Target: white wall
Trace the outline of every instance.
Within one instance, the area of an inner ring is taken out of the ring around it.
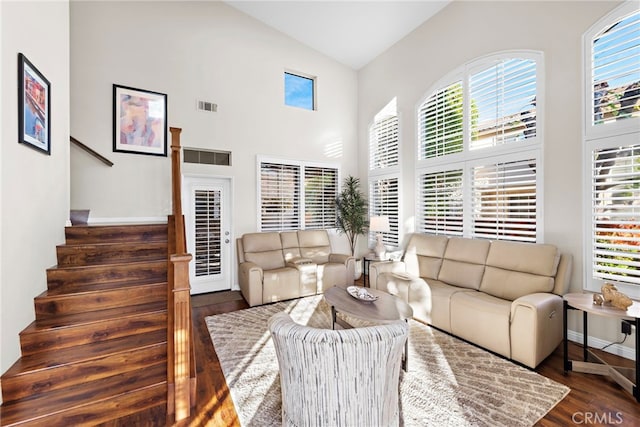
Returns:
[[[1,6],[0,25],[2,73],[0,83],[2,117],[0,155],[0,349],[0,371],[4,372],[20,357],[19,332],[34,320],[33,299],[46,289],[46,269],[56,264],[55,246],[64,242],[64,229],[69,210],[69,7],[68,1],[28,2],[5,2]],[[51,156],[47,155],[18,143],[17,88],[18,52],[22,52],[51,83]]]
[[[256,154],[293,159],[336,162],[342,165],[343,176],[357,173],[357,73],[220,2],[72,2],[71,7],[71,134],[113,161],[116,165],[109,169],[78,149],[72,149],[71,162],[72,188],[71,205],[75,208],[91,208],[91,218],[162,217],[170,212],[170,161],[166,158],[112,152],[112,83],[167,93],[169,125],[182,128],[182,146],[232,151],[232,167],[184,165],[183,172],[233,177],[233,212],[235,237],[256,229]],[[284,106],[283,75],[285,68],[317,76],[318,111],[313,112]],[[196,98],[218,103],[218,113],[211,114],[195,111]],[[338,156],[331,155],[330,149],[337,144],[340,148]]]
[[[404,221],[413,224],[416,138],[415,108],[419,101],[434,84],[449,72],[469,61],[493,52],[514,49],[530,49],[544,52],[545,62],[546,103],[544,161],[544,242],[555,244],[575,257],[571,292],[582,291],[582,264],[583,226],[581,171],[582,143],[581,139],[582,65],[582,34],[595,22],[617,6],[619,2],[452,2],[434,17],[391,48],[359,72],[358,124],[360,156],[367,156],[367,129],[373,117],[388,101],[397,96],[402,131],[403,191]],[[619,322],[594,320],[590,326],[590,334],[612,342],[619,339]],[[366,163],[362,162],[359,167],[360,176],[367,176]],[[577,317],[572,320],[571,329],[581,330]],[[411,232],[412,228],[408,226],[404,231]]]

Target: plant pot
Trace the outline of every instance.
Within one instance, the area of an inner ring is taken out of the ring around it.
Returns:
[[[363,259],[361,258],[356,258],[355,263],[354,276],[354,280],[359,280],[363,273]]]

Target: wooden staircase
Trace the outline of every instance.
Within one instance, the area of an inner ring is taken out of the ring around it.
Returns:
[[[31,426],[133,425],[129,422],[117,423],[143,411],[158,414],[158,420],[146,419],[144,425],[162,425],[166,424],[168,386],[167,377],[168,224],[97,226],[66,227],[66,244],[57,247],[58,266],[47,270],[47,290],[34,299],[36,320],[20,333],[22,357],[0,377],[3,403],[0,407],[0,426],[26,425]]]

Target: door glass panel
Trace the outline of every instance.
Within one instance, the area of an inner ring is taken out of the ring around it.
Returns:
[[[195,190],[195,277],[216,275],[221,273],[221,191],[217,190]]]

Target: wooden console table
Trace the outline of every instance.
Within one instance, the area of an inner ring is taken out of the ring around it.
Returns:
[[[565,374],[571,370],[579,372],[610,376],[617,383],[636,398],[636,401],[640,402],[640,359],[639,355],[640,345],[640,302],[636,301],[625,311],[606,305],[593,305],[593,294],[570,293],[563,296],[563,334],[564,370]],[[610,365],[592,352],[588,346],[588,313],[600,316],[613,318],[628,321],[635,325],[635,368],[627,368]],[[568,357],[568,337],[567,312],[570,309],[583,311],[583,361],[571,361]],[[635,384],[627,377],[635,377]],[[590,358],[596,362],[589,361]]]

